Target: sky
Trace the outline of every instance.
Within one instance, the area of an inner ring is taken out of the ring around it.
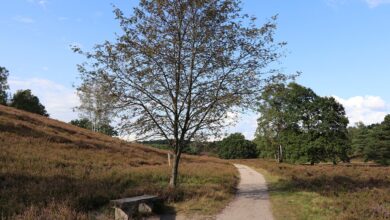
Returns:
[[[297,80],[299,84],[312,88],[320,96],[333,96],[344,105],[351,124],[361,121],[367,124],[381,122],[386,114],[390,113],[390,0],[242,0],[243,11],[258,18],[257,22],[259,26],[272,16],[278,14],[278,27],[275,39],[287,42],[286,57],[281,60],[280,66],[285,73],[303,72]],[[78,117],[72,109],[79,104],[74,88],[79,82],[79,75],[76,65],[83,62],[84,58],[70,50],[70,45],[78,45],[84,50],[91,50],[93,46],[107,40],[115,40],[115,33],[120,33],[118,22],[114,19],[113,4],[128,14],[132,14],[132,8],[138,4],[137,0],[0,0],[0,66],[6,67],[10,72],[9,82],[12,92],[21,89],[31,89],[40,99],[52,117],[67,122]],[[242,132],[248,139],[252,139],[256,128],[257,114],[248,112],[239,116],[238,125],[228,128],[228,132]]]

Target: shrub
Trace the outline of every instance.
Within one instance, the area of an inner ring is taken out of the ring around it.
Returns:
[[[219,145],[219,153],[218,153],[220,158],[229,159],[241,159],[256,158],[258,154],[257,151],[257,147],[255,143],[251,141],[245,139],[244,135],[240,133],[234,133],[227,137],[222,140]]]
[[[31,90],[27,89],[29,90],[18,90],[13,96],[10,106],[18,109],[34,113],[48,117],[49,117],[49,115],[46,110],[44,106],[40,103],[40,101],[38,97],[32,94]]]

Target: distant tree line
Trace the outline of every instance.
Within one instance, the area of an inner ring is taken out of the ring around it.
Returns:
[[[119,134],[117,130],[112,126],[109,124],[105,124],[105,123],[94,125],[89,119],[85,118],[83,118],[79,119],[71,120],[69,123],[76,126],[86,129],[105,134],[111,136],[118,136]]]
[[[9,72],[5,67],[0,67],[0,104],[5,105],[19,109],[44,116],[49,117],[49,115],[46,110],[44,105],[40,103],[40,101],[38,97],[32,94],[30,89],[16,91],[16,93],[11,96],[7,91],[9,90],[8,80]]]
[[[384,121],[378,124],[373,124],[367,126],[360,122],[355,125],[356,126],[348,128],[352,147],[352,157],[362,158],[366,161],[374,161],[380,164],[385,165],[390,165],[390,115],[387,115],[384,119]]]
[[[233,133],[219,142],[218,147],[219,148],[218,153],[219,157],[225,159],[240,159],[257,158],[258,156],[258,152],[256,144],[252,141],[246,140],[244,135],[240,133]]]
[[[352,127],[347,127],[349,122],[343,106],[332,97],[321,97],[312,90],[294,82],[290,83],[280,82],[266,86],[260,98],[258,126],[254,141],[246,140],[243,134],[239,133],[231,134],[223,139],[218,141],[190,142],[182,152],[192,154],[204,154],[215,155],[223,159],[260,158],[274,158],[280,162],[301,163],[315,164],[321,162],[331,162],[335,164],[339,162],[349,162],[351,158],[362,158],[366,161],[372,161],[384,165],[390,165],[390,115],[386,116],[383,122],[379,124],[366,125],[359,123]],[[141,143],[164,149],[170,148],[167,140],[150,140]]]
[[[218,154],[217,143],[219,142],[215,141],[190,141],[183,150],[183,153],[195,155],[201,155],[203,154],[215,156]],[[170,142],[164,139],[157,139],[155,140],[151,140],[141,141],[140,143],[161,149],[168,150],[170,149]]]
[[[102,100],[106,97],[103,95],[106,91],[97,84],[91,82],[85,83],[77,89],[82,104],[76,108],[80,113],[80,119],[73,120],[69,123],[80,127],[98,132],[112,136],[117,136],[118,132],[110,125],[111,119],[106,106],[103,106],[110,103]],[[0,105],[4,105],[48,117],[50,117],[44,106],[40,101],[38,97],[34,95],[30,89],[16,91],[13,95],[7,92],[9,88],[8,82],[9,72],[5,67],[0,67]]]
[[[244,135],[240,133],[233,133],[221,140],[215,141],[192,141],[186,145],[182,152],[189,154],[198,155],[204,154],[212,156],[217,156],[224,159],[237,159],[258,158],[258,150],[256,144],[250,140],[246,140]],[[140,143],[144,144],[161,149],[169,149],[169,141],[163,139],[158,140],[153,140],[143,141]]]

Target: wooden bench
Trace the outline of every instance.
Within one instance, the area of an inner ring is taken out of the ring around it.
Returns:
[[[110,203],[114,206],[115,210],[115,220],[127,220],[132,219],[133,216],[141,212],[142,213],[152,213],[154,204],[161,201],[157,196],[149,195],[142,195],[144,196],[140,196],[127,198],[115,200],[111,200]]]

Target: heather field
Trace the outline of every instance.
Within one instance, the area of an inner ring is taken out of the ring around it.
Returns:
[[[323,164],[311,166],[309,165],[300,165],[278,164],[272,161],[260,160],[240,160],[239,162],[255,168],[265,176],[269,186],[273,213],[276,219],[363,219],[390,219],[390,167],[383,167],[358,163],[335,165]]]
[[[232,200],[238,180],[238,172],[230,163],[241,163],[254,168],[265,176],[269,186],[273,213],[276,219],[390,219],[390,167],[383,167],[372,164],[357,163],[334,165],[327,164],[313,165],[302,165],[280,164],[267,160],[256,159],[250,160],[223,160],[202,156],[184,156],[180,169],[179,186],[174,191],[168,188],[170,169],[167,163],[167,151],[128,142],[83,129],[55,120],[0,105],[0,214],[4,218],[25,219],[110,219],[114,215],[108,204],[109,200],[119,198],[147,194],[155,194],[164,199],[165,205],[157,211],[164,212],[177,212],[188,215],[207,216],[216,214]]]
[[[113,218],[112,211],[108,204],[110,199],[146,194],[156,194],[163,198],[166,204],[163,210],[191,214],[214,214],[223,208],[231,199],[234,194],[234,188],[238,181],[236,169],[227,162],[214,158],[204,157],[184,156],[180,169],[179,186],[173,191],[169,190],[168,185],[170,170],[167,163],[167,152],[137,144],[130,143],[86,130],[61,122],[0,105],[0,216],[21,219],[87,219],[97,217],[101,219]]]

